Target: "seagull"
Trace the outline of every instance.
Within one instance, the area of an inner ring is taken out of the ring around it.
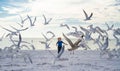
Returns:
[[[72,51],[76,49],[78,49],[79,45],[78,44],[83,40],[81,39],[79,39],[74,43],[66,36],[63,34],[64,37],[69,44],[70,44],[71,48],[69,49],[68,50],[68,51]],[[83,36],[81,37],[83,38]]]
[[[90,27],[89,31],[93,33],[97,32],[96,31],[96,28],[93,28],[93,24],[92,24],[87,27]]]
[[[77,27],[73,26],[71,27],[75,29],[75,32],[78,32]]]
[[[50,41],[52,39],[48,39],[43,33],[41,33],[45,39],[46,41]]]
[[[69,31],[70,29],[70,27],[66,24],[60,24],[60,27],[66,27]]]
[[[106,22],[105,24],[107,27],[108,28],[107,31],[112,30],[114,26],[114,25],[113,23],[110,27]]]
[[[19,15],[19,16],[21,20],[21,22],[16,24],[20,25],[22,28],[24,23],[28,18],[23,19],[21,15]]]
[[[49,31],[48,30],[46,34],[50,33],[51,35],[52,33],[52,37],[50,39],[54,38],[55,36],[55,34],[53,32]]]
[[[85,48],[85,50],[90,49],[88,45],[86,44],[85,40],[82,40],[80,44],[79,43],[79,47]]]
[[[89,17],[88,15],[83,8],[83,11],[85,15],[86,18],[85,21],[90,20],[93,14],[92,12],[90,15]]]
[[[94,40],[91,36],[92,33],[87,29],[80,26],[80,29],[84,31],[85,33],[85,40]]]
[[[75,29],[75,32],[71,32],[67,33],[68,36],[72,36],[77,38],[82,37],[80,36],[85,34],[81,31],[79,31],[78,32],[77,27],[73,26],[71,27]]]
[[[51,47],[49,47],[51,43],[50,41],[50,43],[42,41],[38,41],[42,44],[45,44],[45,48],[47,49]]]
[[[35,26],[36,18],[36,16],[32,22],[32,20],[30,16],[28,14],[27,16],[30,22],[30,26]]]
[[[32,44],[26,41],[21,41],[21,45],[22,44],[20,47],[24,44],[29,45],[30,48],[31,46],[32,50],[35,50],[35,46]],[[13,41],[18,43],[20,41],[16,40],[13,40]]]
[[[45,25],[49,24],[52,19],[51,17],[48,21],[46,18],[44,14],[43,13],[43,17],[45,21],[44,24]]]
[[[24,23],[28,18],[23,19],[21,15],[19,15],[19,16],[21,20],[21,24],[25,24]]]
[[[102,44],[99,40],[100,44],[98,44],[99,47],[101,51],[103,51],[107,49],[109,45],[109,41],[108,37],[106,37],[105,42]]]

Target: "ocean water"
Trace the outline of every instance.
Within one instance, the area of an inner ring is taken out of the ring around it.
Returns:
[[[45,41],[45,39],[43,38],[23,38],[22,40],[30,43],[34,45],[36,50],[44,50],[45,49],[45,45],[40,43],[39,41]],[[8,47],[12,45],[13,44],[8,38],[4,38],[1,42],[0,40],[0,48],[5,49],[3,48]],[[93,50],[95,50],[99,48],[97,44],[93,44],[95,43],[92,41],[87,41],[87,45]],[[51,50],[57,50],[56,41],[57,43],[57,38],[55,38],[50,41],[51,42],[50,47]],[[111,49],[118,48],[114,45],[116,44],[116,40],[115,39],[111,39],[109,42],[109,47],[107,47]],[[30,45],[31,44],[27,44],[23,43],[25,44],[22,43],[21,45],[28,45],[26,46],[30,47],[30,51],[32,49]],[[65,45],[65,49],[67,49],[71,47],[69,45]],[[74,42],[78,39],[73,39],[72,37],[72,41]],[[21,49],[25,49],[25,50],[29,48],[24,47]],[[66,43],[68,42],[64,39],[61,40],[64,41]],[[79,49],[81,50],[84,49],[80,47]],[[104,41],[100,41],[103,43],[104,43]],[[15,40],[17,40],[16,38]],[[17,44],[17,43],[16,42],[16,44]]]

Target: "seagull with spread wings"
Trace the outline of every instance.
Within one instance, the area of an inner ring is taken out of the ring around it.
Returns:
[[[60,24],[60,27],[66,27],[69,31],[70,29],[70,27],[66,24]]]
[[[85,17],[85,21],[90,20],[92,19],[90,18],[94,15],[93,14],[92,12],[90,15],[89,17],[88,15],[84,9],[83,10],[83,11],[85,15],[86,19]]]
[[[78,39],[74,44],[64,33],[63,35],[66,41],[70,44],[71,48],[69,49],[68,50],[68,51],[72,51],[76,49],[78,49],[79,45],[78,45],[82,40],[83,39]],[[83,35],[80,37],[83,38]]]
[[[114,26],[114,25],[113,23],[110,27],[106,22],[105,24],[107,27],[108,28],[107,31],[112,30]]]
[[[44,22],[44,26],[45,25],[49,24],[52,19],[51,17],[48,21],[44,14],[43,13]]]

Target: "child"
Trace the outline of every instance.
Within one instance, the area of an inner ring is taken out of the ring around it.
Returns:
[[[58,36],[58,40],[56,44],[58,47],[58,55],[61,50],[62,46],[62,44],[68,45],[62,41],[60,36],[59,38]]]

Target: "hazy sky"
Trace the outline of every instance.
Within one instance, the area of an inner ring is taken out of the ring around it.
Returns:
[[[61,33],[64,32],[64,33],[69,32],[66,28],[63,28],[59,27],[61,23],[67,24],[70,26],[76,26],[79,28],[78,26],[80,25],[84,27],[85,27],[91,24],[94,24],[94,26],[98,25],[99,26],[105,29],[106,29],[105,22],[106,22],[110,25],[114,24],[115,25],[114,28],[116,28],[120,27],[120,0],[0,0],[0,25],[12,30],[14,30],[9,26],[11,25],[17,28],[21,28],[20,27],[16,22],[20,22],[19,14],[20,15],[24,18],[28,15],[27,14],[31,16],[37,16],[37,20],[34,27],[31,27],[27,30],[23,32],[22,33],[23,37],[41,37],[41,33],[46,33],[46,31],[51,31],[55,33],[57,37],[58,36],[61,36]],[[92,20],[85,22],[84,20],[85,16],[84,18],[83,8],[89,15],[92,11],[93,15]],[[42,18],[43,13],[47,18],[53,18],[49,25],[43,25],[44,21],[43,16]],[[0,35],[5,34],[3,33],[8,33],[8,32],[0,28]],[[24,27],[28,27],[29,25],[29,21],[26,21]],[[73,31],[72,27],[70,31],[71,31]]]

